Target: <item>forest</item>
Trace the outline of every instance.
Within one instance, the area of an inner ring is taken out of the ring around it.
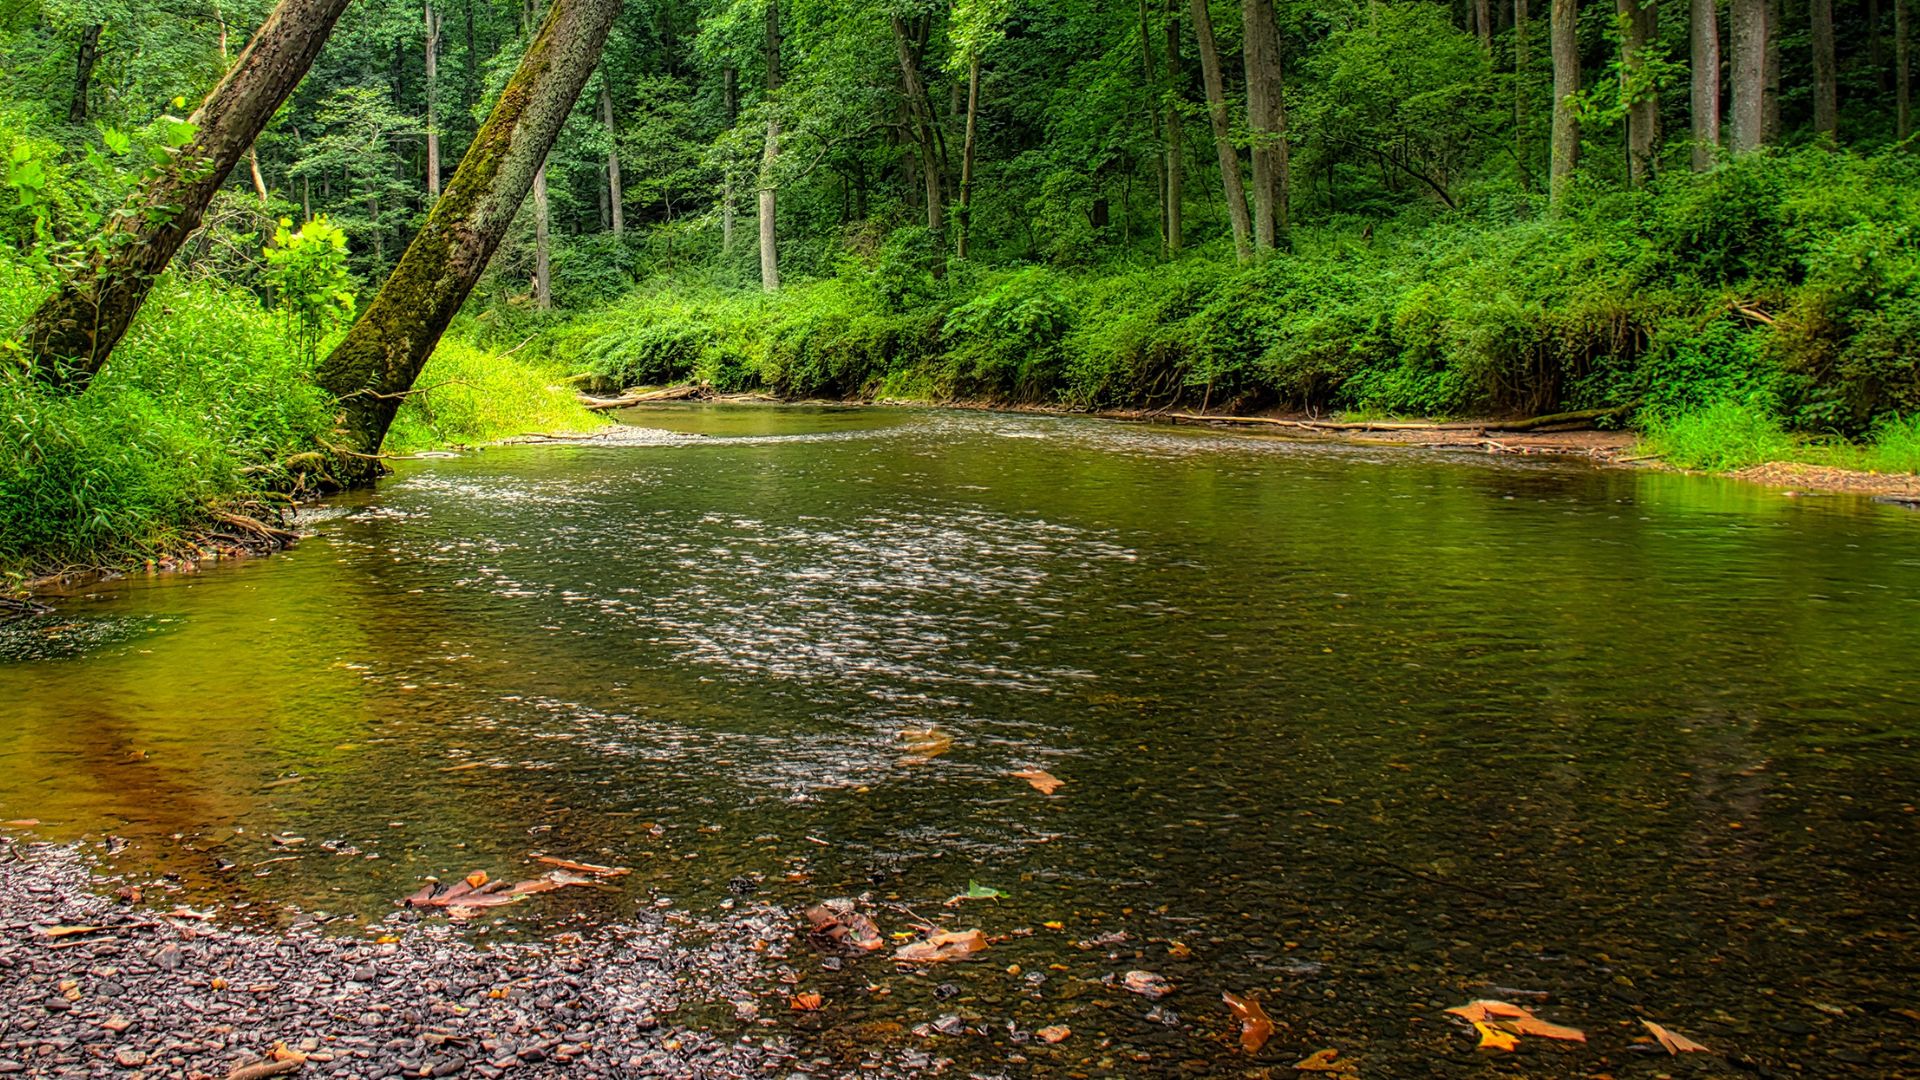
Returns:
[[[1090,3],[1072,0],[301,0],[186,3],[175,0],[22,0],[0,22],[0,345],[0,569],[13,581],[63,566],[153,558],[223,513],[263,514],[293,498],[371,480],[384,455],[597,425],[575,391],[677,385],[800,398],[1423,418],[1599,411],[1677,466],[1725,468],[1796,456],[1885,471],[1920,470],[1920,175],[1913,146],[1911,27],[1908,0],[1384,0]]]

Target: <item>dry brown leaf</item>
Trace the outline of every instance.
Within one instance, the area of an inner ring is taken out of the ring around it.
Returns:
[[[804,992],[793,996],[791,1000],[791,1008],[796,1011],[820,1011],[825,1003],[822,994],[812,992]]]
[[[1145,996],[1151,1000],[1156,1000],[1172,992],[1172,986],[1165,977],[1153,972],[1141,970],[1133,970],[1126,973],[1122,980],[1122,985],[1128,990]]]
[[[1480,1036],[1477,1048],[1490,1048],[1506,1051],[1512,1051],[1518,1048],[1518,1040],[1516,1036],[1493,1027],[1482,1021],[1474,1021],[1473,1026]]]
[[[270,1056],[273,1061],[280,1062],[294,1061],[304,1064],[307,1060],[306,1055],[287,1047],[284,1042],[277,1042]]]
[[[1014,772],[1013,777],[1027,781],[1034,788],[1044,794],[1051,795],[1057,791],[1065,782],[1043,770],[1035,769],[1027,769]]]
[[[1256,1053],[1264,1046],[1275,1030],[1275,1026],[1257,1001],[1240,997],[1227,991],[1222,998],[1233,1014],[1242,1024],[1240,1040],[1242,1046],[1249,1054]]]
[[[880,949],[884,943],[877,926],[870,918],[854,909],[853,901],[846,899],[833,899],[808,907],[804,912],[811,925],[811,932],[818,941],[864,952],[870,952]]]
[[[1648,1030],[1670,1054],[1675,1055],[1684,1052],[1711,1052],[1707,1047],[1687,1037],[1648,1020],[1642,1019],[1642,1023]]]
[[[1520,1034],[1566,1041],[1586,1042],[1586,1035],[1580,1030],[1560,1025],[1530,1015],[1503,1022],[1502,1026],[1508,1030]]]
[[[911,729],[900,732],[900,737],[906,741],[908,754],[901,762],[910,764],[925,763],[945,753],[952,748],[953,736],[930,729]]]
[[[967,960],[988,948],[988,943],[982,930],[974,929],[962,932],[939,932],[922,941],[909,944],[896,950],[895,960],[918,963],[950,962]]]
[[[535,858],[537,862],[559,868],[602,877],[613,877],[626,876],[632,872],[630,868],[605,866],[593,864],[588,864],[555,857],[542,855]]]
[[[1052,1044],[1060,1042],[1071,1036],[1071,1029],[1064,1025],[1053,1025],[1038,1029],[1034,1034],[1044,1042]]]
[[[36,928],[36,932],[41,936],[50,939],[56,939],[100,932],[106,927],[90,925],[57,925],[55,926]]]
[[[1293,1069],[1309,1072],[1327,1072],[1334,1073],[1348,1071],[1345,1064],[1336,1062],[1340,1051],[1334,1048],[1323,1048],[1294,1064]]]

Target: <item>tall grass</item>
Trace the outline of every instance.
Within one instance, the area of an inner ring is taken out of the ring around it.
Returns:
[[[1803,445],[1783,428],[1778,419],[1760,405],[1723,400],[1693,411],[1670,416],[1656,414],[1643,418],[1643,452],[1659,455],[1666,463],[1682,468],[1722,471],[1796,458]]]
[[[575,391],[562,384],[560,375],[550,367],[489,351],[459,340],[444,339],[433,354],[395,418],[384,445],[391,453],[408,453],[449,446],[470,446],[515,435],[545,432],[587,431],[604,423],[580,405]]]

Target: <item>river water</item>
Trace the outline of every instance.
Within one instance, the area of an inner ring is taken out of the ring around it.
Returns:
[[[713,915],[746,895],[798,909],[821,897],[860,896],[884,932],[981,927],[995,943],[978,961],[907,972],[878,957],[822,964],[794,918],[791,963],[828,1002],[818,1014],[768,1008],[830,1070],[924,1039],[911,1029],[950,1014],[988,1034],[937,1040],[959,1075],[1237,1076],[1335,1047],[1365,1075],[1920,1075],[1920,663],[1920,515],[1854,498],[1796,497],[1727,481],[1057,418],[940,411],[679,405],[628,414],[660,437],[644,444],[517,447],[403,466],[377,493],[337,504],[294,552],[199,573],[103,583],[0,639],[0,819],[38,818],[37,837],[88,840],[157,905],[215,905],[233,919],[362,934],[430,876],[531,876],[533,852],[635,869],[602,889],[563,889],[464,924],[474,941],[520,939],[617,920],[643,904]],[[1511,1056],[1482,1050],[1441,1009],[1518,989],[1543,1017],[1587,1031],[1586,1045],[1530,1038]],[[1282,1027],[1259,1055],[1241,1051],[1221,991],[1257,997]],[[1647,1042],[1642,1017],[1692,1036],[1716,1052],[1673,1059]],[[1163,975],[1174,992],[1155,1002],[1112,984],[1133,969]],[[1051,796],[1011,774],[1033,768],[1065,781]],[[1057,1047],[1021,1039],[1052,1023],[1075,1032]],[[1005,895],[942,906],[975,882]]]

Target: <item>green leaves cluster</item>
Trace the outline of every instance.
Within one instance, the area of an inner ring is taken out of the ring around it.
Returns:
[[[323,215],[304,222],[296,232],[289,218],[280,218],[273,244],[264,251],[276,305],[285,320],[288,337],[309,364],[317,358],[319,344],[332,330],[351,321],[356,309],[354,281],[347,267],[348,249],[346,234]]]

